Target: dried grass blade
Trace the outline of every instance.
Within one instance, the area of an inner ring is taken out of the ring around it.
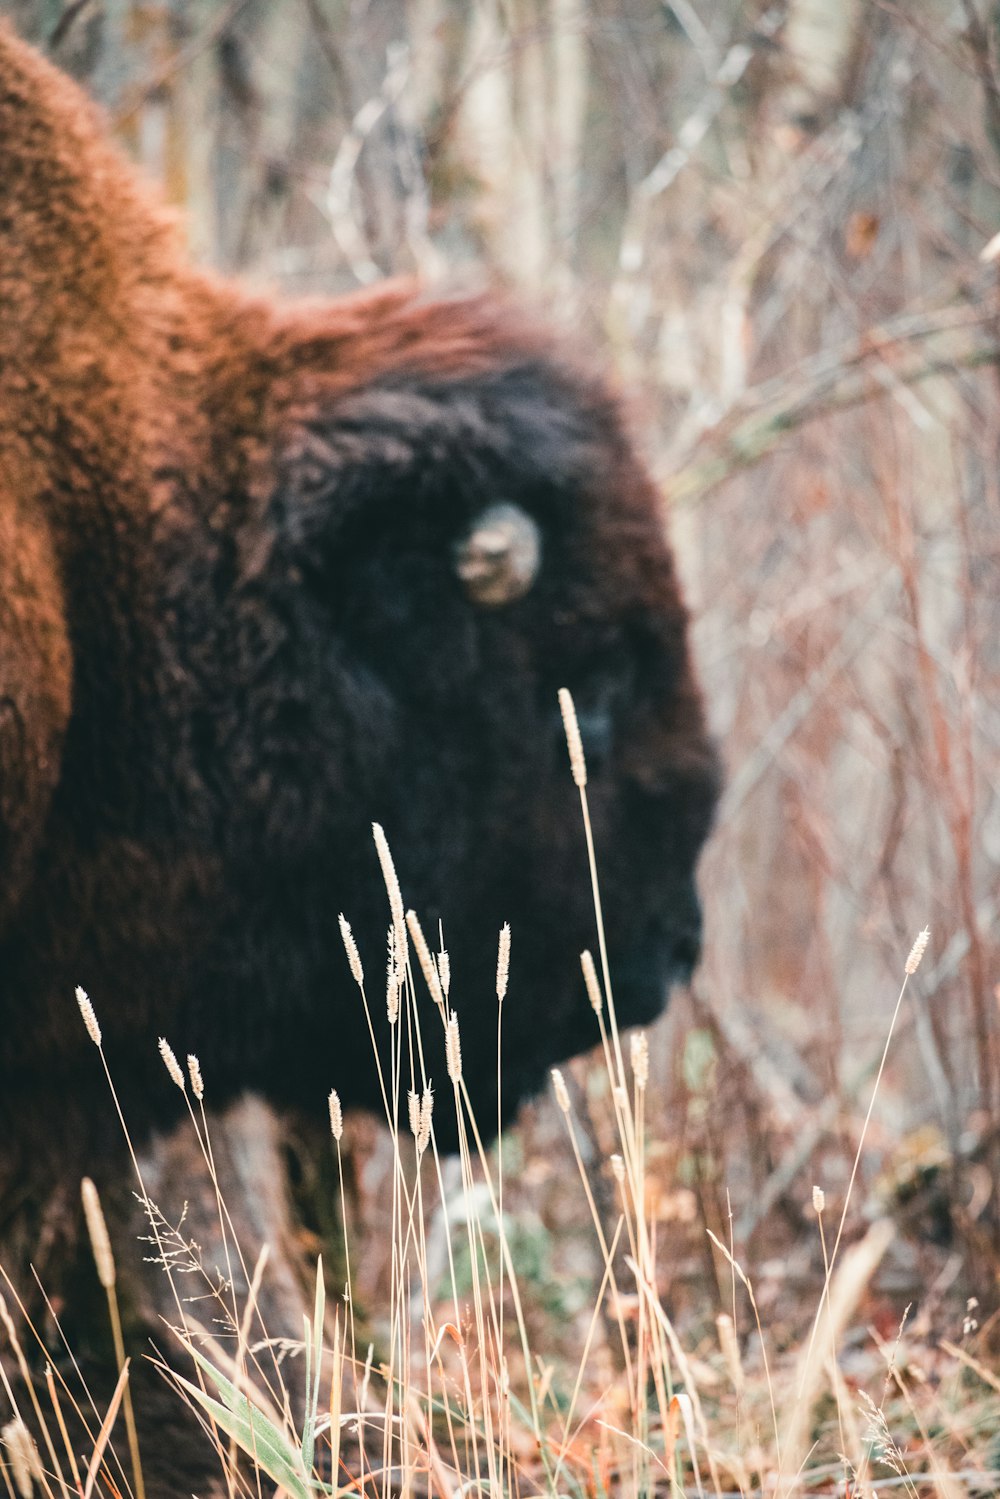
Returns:
[[[118,1379],[113,1395],[96,1440],[89,1464],[82,1499],[91,1499],[97,1476],[103,1460],[103,1455],[108,1442],[123,1398],[129,1375],[130,1360],[126,1360]]]

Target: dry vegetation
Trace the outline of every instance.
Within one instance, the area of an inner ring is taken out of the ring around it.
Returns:
[[[810,1194],[819,1262],[808,1299],[785,1265],[750,1275],[737,1257],[731,1213],[720,1237],[706,1226],[695,1193],[673,1186],[667,1212],[656,1140],[649,1127],[650,1051],[647,1033],[620,1036],[605,948],[595,851],[589,833],[585,765],[570,694],[562,693],[570,762],[588,835],[599,957],[582,954],[582,979],[600,1042],[592,1061],[577,1064],[573,1091],[562,1070],[552,1071],[554,1110],[577,1174],[571,1191],[590,1233],[577,1288],[554,1265],[576,1233],[547,1229],[530,1215],[530,1174],[509,1137],[487,1153],[463,1082],[460,1028],[446,949],[432,952],[414,910],[407,911],[382,828],[373,828],[389,899],[390,941],[384,996],[381,964],[373,994],[348,921],[340,918],[346,957],[365,1008],[385,1002],[391,1025],[389,1054],[372,1049],[385,1100],[389,1157],[379,1225],[362,1238],[385,1246],[377,1302],[367,1317],[360,1303],[359,1239],[344,1177],[345,1122],[336,1089],[327,1099],[343,1235],[343,1290],[329,1304],[322,1260],[316,1264],[314,1313],[296,1342],[268,1328],[257,1297],[268,1270],[266,1247],[252,1270],[245,1262],[217,1173],[204,1081],[196,1056],[183,1068],[166,1039],[159,1046],[167,1072],[188,1103],[190,1123],[216,1196],[225,1264],[206,1264],[198,1246],[152,1202],[137,1159],[137,1186],[148,1217],[152,1262],[169,1283],[175,1307],[164,1328],[175,1354],[159,1366],[214,1445],[226,1492],[251,1494],[270,1481],[294,1499],[337,1492],[423,1494],[547,1492],[580,1494],[874,1492],[894,1485],[949,1495],[996,1488],[988,1444],[997,1442],[996,1375],[973,1353],[978,1325],[970,1302],[956,1343],[931,1337],[934,1295],[924,1297],[916,1322],[857,1331],[856,1321],[897,1233],[885,1209],[848,1245],[844,1232],[884,1070],[907,991],[925,956],[930,932],[917,934],[905,963],[840,1208],[829,1211],[819,1185]],[[121,1379],[107,1410],[93,1406],[84,1382],[47,1367],[44,1390],[36,1389],[16,1325],[3,1313],[21,1380],[6,1384],[12,1418],[3,1429],[10,1494],[128,1491],[142,1499],[143,1482],[116,1291],[116,1268],[94,1183],[83,1181],[83,1200],[98,1276],[106,1291]],[[677,1215],[706,1248],[698,1316],[679,1320],[664,1287],[666,1225]],[[448,1078],[435,1093],[425,1072],[416,985],[427,984],[447,1037]],[[460,1157],[448,1162],[438,1152],[434,1119],[444,1107],[459,1119]],[[77,991],[81,1015],[107,1074],[111,1106],[118,1103],[97,1015],[86,993]],[[512,933],[500,933],[495,983],[500,1048]],[[67,1434],[66,1406],[88,1431],[85,1454]],[[128,1467],[109,1441],[120,1414],[129,1456]],[[178,1371],[177,1344],[190,1359],[189,1376]],[[594,1149],[598,1119],[611,1149]],[[239,1264],[249,1290],[241,1297],[234,1268]]]
[[[577,1064],[484,1162],[471,1119],[458,1165],[358,1117],[337,1126],[351,1298],[326,1297],[326,1342],[275,1367],[246,1306],[222,1301],[231,1337],[201,1356],[256,1385],[278,1431],[287,1383],[298,1423],[298,1454],[202,1367],[222,1431],[236,1408],[245,1444],[284,1448],[286,1488],[301,1494],[311,1467],[365,1473],[367,1485],[495,1492],[822,1492],[956,1495],[999,1492],[1000,1078],[997,865],[1000,860],[1000,393],[996,231],[1000,225],[1000,21],[991,0],[783,0],[772,6],[717,0],[525,0],[480,5],[279,0],[269,6],[192,0],[167,7],[83,6],[55,49],[106,95],[122,134],[192,214],[192,237],[204,255],[300,290],[344,288],[398,269],[454,276],[481,264],[539,296],[614,352],[654,448],[690,598],[704,685],[728,765],[727,797],[701,872],[708,942],[698,981],[638,1050],[616,1046],[607,976],[599,978],[608,1043]],[[43,1391],[53,1451],[40,1453],[52,1493],[76,1479]],[[893,1014],[908,951],[925,925],[931,944]],[[49,29],[57,17],[5,0],[0,6]],[[405,1017],[421,965],[412,961],[398,999]],[[17,1479],[17,1429],[8,1428],[8,1488]],[[463,1110],[460,1077],[433,1104]]]

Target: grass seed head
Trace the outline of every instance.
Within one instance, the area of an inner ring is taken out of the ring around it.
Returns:
[[[343,913],[339,914],[339,922],[341,934],[352,976],[359,987],[363,987],[364,983],[363,969],[357,945],[350,925]]]
[[[497,999],[502,1003],[507,991],[509,971],[511,932],[509,923],[504,923],[499,936],[496,984]]]
[[[462,1060],[459,1027],[457,1014],[453,1011],[448,1018],[446,1034],[446,1058],[449,1077],[455,1086],[460,1083],[462,1076]]]
[[[158,1043],[159,1050],[167,1070],[172,1080],[181,1091],[185,1091],[186,1087],[185,1077],[174,1052],[165,1038],[160,1037]]]
[[[390,849],[382,825],[373,822],[373,835],[380,865],[388,897],[397,943],[403,955],[401,966],[405,968],[406,936],[404,907],[399,883]]]
[[[924,927],[915,939],[905,965],[905,972],[908,977],[916,973],[928,945],[930,933],[929,928]]]
[[[821,1216],[825,1207],[825,1193],[818,1185],[814,1185],[812,1191],[812,1204],[817,1216]]]
[[[102,1285],[109,1290],[116,1284],[116,1270],[110,1240],[97,1189],[91,1178],[85,1176],[81,1182],[81,1194],[86,1224],[99,1279]]]
[[[450,990],[450,958],[446,949],[442,947],[437,956],[437,967],[441,988],[446,1000]]]
[[[419,1133],[420,1123],[420,1096],[416,1090],[412,1089],[408,1091],[408,1121],[411,1132],[416,1140]]]
[[[625,1178],[625,1167],[623,1157],[619,1154],[615,1153],[610,1156],[611,1169],[616,1181],[620,1184],[624,1182]]]
[[[597,975],[593,956],[589,950],[585,950],[581,955],[581,965],[589,1002],[596,1015],[601,1015],[603,1008],[603,997],[600,983]]]
[[[44,1478],[40,1459],[32,1438],[23,1421],[18,1417],[0,1427],[0,1440],[6,1449],[15,1486],[22,1499],[32,1499],[34,1478]]]
[[[102,1033],[90,999],[82,987],[77,986],[75,992],[76,999],[89,1036],[95,1045],[100,1048],[102,1044]]]
[[[574,702],[571,694],[567,688],[560,688],[558,694],[559,704],[563,720],[573,779],[576,785],[582,790],[587,784],[587,773],[584,752]]]
[[[429,1084],[424,1088],[421,1100],[419,1127],[417,1135],[417,1148],[418,1154],[423,1154],[430,1140],[433,1106],[433,1093]]]
[[[649,1056],[648,1037],[644,1031],[637,1031],[632,1033],[630,1041],[631,1061],[636,1087],[640,1092],[645,1090],[648,1081],[649,1071]]]
[[[417,955],[420,968],[430,993],[439,1009],[444,1008],[444,997],[436,967],[415,911],[410,910],[406,912],[406,924]]]
[[[399,997],[403,979],[403,971],[399,963],[399,945],[397,928],[391,926],[388,930],[387,938],[386,1001],[387,1014],[390,1025],[395,1025],[399,1011]]]
[[[204,1085],[199,1058],[193,1054],[188,1054],[187,1059],[189,1077],[195,1098],[200,1102],[204,1097]]]
[[[339,1143],[343,1135],[343,1118],[341,1102],[337,1091],[333,1089],[329,1092],[328,1101],[331,1132],[334,1140]]]
[[[569,1114],[571,1105],[567,1086],[562,1071],[558,1068],[553,1068],[551,1073],[556,1099],[559,1107],[564,1114]]]

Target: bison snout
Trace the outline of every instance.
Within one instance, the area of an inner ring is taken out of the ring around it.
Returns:
[[[702,942],[702,916],[701,905],[693,880],[682,887],[683,893],[672,901],[666,913],[667,945],[671,982],[685,984],[689,982],[700,959]]]

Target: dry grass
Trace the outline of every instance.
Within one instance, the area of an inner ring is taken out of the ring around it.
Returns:
[[[228,1494],[256,1494],[269,1481],[297,1499],[337,1490],[375,1494],[542,1493],[587,1495],[876,1493],[897,1489],[944,1498],[996,1489],[1000,1425],[988,1347],[971,1309],[948,1340],[948,1304],[924,1297],[919,1328],[892,1307],[897,1298],[880,1280],[899,1233],[885,1205],[864,1227],[856,1198],[878,1094],[896,1028],[930,936],[921,931],[905,961],[830,1244],[826,1190],[813,1187],[811,1242],[787,1242],[784,1260],[751,1272],[736,1251],[732,1205],[714,1231],[686,1159],[665,1149],[650,1127],[650,1038],[633,1032],[625,1061],[601,926],[597,855],[590,838],[585,769],[571,699],[560,698],[589,846],[603,978],[587,953],[582,965],[599,1043],[591,1059],[554,1072],[550,1119],[564,1134],[576,1170],[576,1224],[547,1230],[523,1211],[534,1173],[512,1137],[487,1152],[463,1083],[458,1013],[451,1007],[448,955],[431,953],[415,912],[406,912],[384,834],[375,832],[392,915],[386,991],[392,1041],[389,1055],[372,1057],[383,1079],[388,1124],[384,1294],[369,1329],[358,1324],[349,1227],[359,1208],[345,1193],[342,1149],[348,1132],[336,1091],[328,1102],[336,1155],[347,1283],[343,1297],[328,1302],[322,1263],[317,1266],[313,1312],[298,1343],[261,1326],[257,1300],[267,1261],[243,1270],[249,1293],[240,1304],[232,1270],[240,1255],[216,1171],[200,1066],[189,1058],[189,1082],[166,1040],[159,1045],[168,1073],[186,1097],[206,1170],[214,1185],[227,1264],[209,1268],[152,1204],[138,1179],[161,1272],[174,1287],[176,1357],[161,1370],[202,1423]],[[94,1188],[85,1184],[87,1220],[116,1335],[120,1378],[108,1410],[94,1412],[89,1453],[75,1450],[62,1415],[67,1400],[84,1420],[87,1400],[48,1368],[44,1389],[35,1391],[21,1334],[4,1314],[21,1382],[4,1381],[11,1417],[3,1429],[4,1477],[10,1495],[142,1491],[109,1243]],[[447,1038],[449,1092],[434,1099],[424,1068],[416,985],[426,983]],[[678,1291],[677,1247],[701,1240],[700,1286],[695,1303]],[[438,1152],[433,1117],[443,1106],[456,1110],[461,1147],[456,1166]],[[365,1008],[371,1003],[350,926],[342,919],[346,958]],[[505,927],[498,944],[497,1003],[502,1014],[512,933]],[[576,1297],[566,1293],[565,1257],[575,1247],[584,1270]],[[132,1455],[126,1467],[112,1454],[120,1404]],[[394,1104],[406,1075],[415,1077],[405,1122]],[[100,1029],[92,1008],[80,999],[87,1030],[100,1050]],[[193,1273],[204,1282],[195,1297],[181,1279]],[[578,1228],[589,1225],[589,1252],[580,1250]],[[208,1293],[213,1318],[193,1310]]]

